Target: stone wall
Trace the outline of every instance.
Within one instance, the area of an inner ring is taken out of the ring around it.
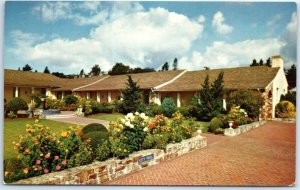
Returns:
[[[206,138],[199,135],[194,137],[175,144],[168,144],[165,150],[157,149],[151,149],[139,151],[134,153],[130,154],[128,158],[123,159],[113,158],[107,160],[103,162],[96,161],[91,164],[61,171],[62,172],[57,172],[46,174],[39,176],[18,181],[14,184],[54,184],[89,185],[104,184],[104,183],[122,176],[142,169],[176,157],[187,153],[193,150],[205,147],[207,144]]]
[[[226,128],[224,132],[224,135],[227,136],[236,136],[241,134],[258,127],[266,123],[266,121],[256,121],[258,122],[249,123],[251,124],[242,125],[235,129],[231,128]]]

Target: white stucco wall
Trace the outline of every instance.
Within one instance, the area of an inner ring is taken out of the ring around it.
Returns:
[[[271,84],[272,86],[272,118],[275,118],[275,107],[280,101],[280,97],[288,92],[288,84],[283,68],[281,67],[278,72]]]

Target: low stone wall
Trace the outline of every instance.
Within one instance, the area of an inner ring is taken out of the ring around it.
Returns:
[[[266,123],[266,121],[256,121],[258,122],[254,122],[249,124],[238,126],[239,127],[235,129],[231,128],[226,128],[224,132],[224,135],[227,136],[236,136],[241,134],[258,127]]]
[[[60,172],[56,172],[47,174],[18,181],[13,184],[67,184],[74,185],[78,184],[83,185],[91,184],[89,185],[103,184],[109,181],[117,178],[126,174],[128,174],[153,165],[159,164],[160,162],[168,160],[187,153],[193,150],[205,147],[207,144],[206,138],[199,135],[194,137],[175,144],[168,144],[165,150],[157,149],[152,149],[144,150],[133,153],[129,155],[129,157],[121,160],[117,158],[112,158],[105,161],[101,162],[96,161],[91,164],[74,168],[64,170]]]

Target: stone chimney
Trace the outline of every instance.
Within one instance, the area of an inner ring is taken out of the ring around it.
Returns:
[[[283,68],[284,64],[284,62],[280,55],[275,55],[274,57],[273,55],[271,59],[272,63],[272,68],[278,67]]]

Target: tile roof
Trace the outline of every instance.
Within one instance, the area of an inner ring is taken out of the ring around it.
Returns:
[[[106,76],[95,76],[91,77],[78,78],[70,79],[61,79],[61,81],[60,88],[57,88],[52,91],[72,91],[77,88],[80,87],[90,84],[91,84],[104,78]]]
[[[184,71],[182,70],[175,70],[177,71],[157,72],[140,73],[136,74],[130,74],[135,82],[137,82],[141,89],[149,89],[153,87],[157,86],[168,81],[172,79]],[[87,91],[106,90],[116,90],[125,89],[126,87],[127,79],[128,79],[127,75],[113,75],[115,76],[110,76],[106,78],[106,79],[92,85],[76,90],[74,91]]]
[[[209,75],[211,82],[217,78],[218,74],[222,71],[224,72],[224,87],[228,89],[265,89],[269,83],[273,80],[278,72],[279,68],[272,68],[265,66],[257,66],[253,67],[249,67],[229,68],[208,70],[194,71],[189,71],[184,74],[173,82],[167,85],[155,90],[156,91],[196,91],[200,89],[205,79],[206,75]]]
[[[19,86],[23,86],[42,87],[56,87],[60,86],[61,80],[61,79],[57,77],[50,74],[34,72],[26,71],[19,71],[15,70],[5,69],[4,76],[4,84],[6,85]]]

